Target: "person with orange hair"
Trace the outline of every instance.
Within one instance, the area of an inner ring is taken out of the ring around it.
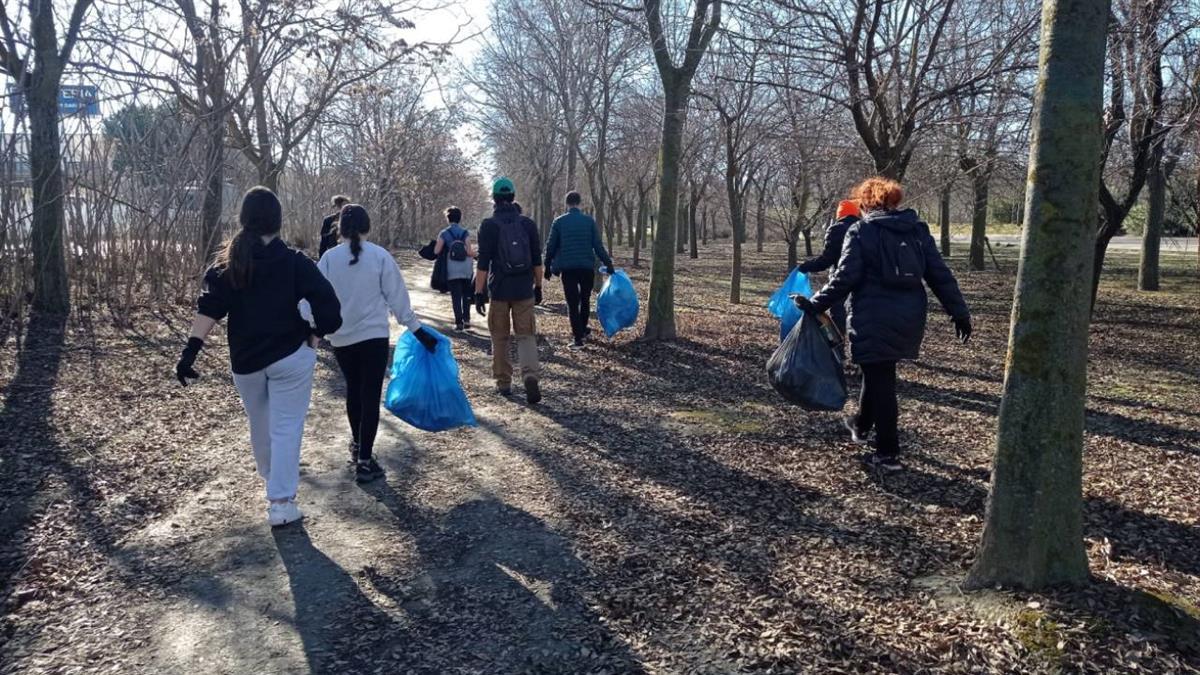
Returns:
[[[825,231],[823,249],[819,255],[804,261],[797,266],[798,270],[806,275],[834,268],[840,260],[845,236],[848,229],[862,218],[858,203],[852,199],[839,201],[834,221],[832,220]],[[835,303],[831,308],[831,315],[839,331],[845,334],[847,314],[844,303]]]
[[[806,313],[822,313],[849,297],[848,333],[852,361],[860,366],[863,376],[857,415],[842,419],[854,442],[866,445],[870,431],[875,430],[874,451],[863,457],[866,466],[891,472],[902,469],[898,433],[898,404],[896,396],[896,362],[918,358],[924,334],[928,303],[925,285],[929,286],[954,323],[958,339],[966,344],[972,332],[970,313],[955,278],[941,256],[927,226],[912,209],[900,209],[904,191],[894,180],[877,177],[862,182],[853,193],[863,213],[862,220],[848,228],[839,264],[824,287],[810,299],[796,295],[795,303]]]

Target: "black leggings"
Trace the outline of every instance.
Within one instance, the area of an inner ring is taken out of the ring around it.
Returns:
[[[564,293],[567,303],[573,337],[580,340],[585,336],[590,317],[590,298],[594,283],[594,273],[592,269],[572,269],[562,270],[561,276]]]
[[[472,279],[451,279],[448,283],[452,301],[455,322],[456,324],[470,323],[470,311],[473,301]]]
[[[379,421],[383,380],[388,365],[389,343],[387,338],[377,338],[334,349],[335,356],[346,381],[346,409],[353,439],[359,445],[359,456],[363,461],[371,458]]]
[[[876,448],[881,455],[895,456],[899,453],[898,432],[898,405],[896,391],[896,361],[859,364],[862,371],[862,385],[859,409],[855,422],[860,431],[865,432],[874,427],[876,434]]]

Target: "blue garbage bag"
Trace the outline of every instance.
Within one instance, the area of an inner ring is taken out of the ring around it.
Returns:
[[[608,276],[597,298],[596,312],[606,336],[611,337],[621,330],[633,326],[636,322],[639,310],[639,301],[631,280],[623,269],[617,269],[614,274]]]
[[[767,306],[772,315],[780,319],[780,340],[783,341],[788,335],[799,320],[802,313],[789,296],[793,294],[801,294],[807,297],[811,297],[812,289],[807,275],[797,269],[793,269],[779,289],[769,299]]]
[[[425,325],[424,330],[437,338],[438,346],[431,354],[409,330],[400,337],[394,350],[390,381],[387,388],[385,400],[386,409],[407,423],[419,429],[435,432],[463,426],[476,426],[476,419],[459,381],[459,368],[452,354],[450,339]]]

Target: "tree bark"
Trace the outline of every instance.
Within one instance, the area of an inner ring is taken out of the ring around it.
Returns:
[[[788,269],[789,271],[797,267],[798,263],[798,239],[795,237],[791,237],[787,239],[787,247]]]
[[[939,199],[939,214],[940,240],[943,258],[949,258],[951,255],[951,226],[950,222],[951,200],[951,189],[947,186],[941,193]]]
[[[977,164],[972,176],[973,203],[972,218],[972,227],[969,258],[969,269],[976,271],[986,270],[985,251],[985,243],[988,213],[990,171],[984,166]]]
[[[1029,167],[1025,230],[1017,279],[991,489],[979,552],[965,583],[976,590],[997,585],[1031,589],[1082,582],[1088,577],[1082,518],[1082,463],[1092,250],[1100,178],[1101,116],[1105,38],[1110,4],[1108,0],[1044,0],[1040,64]]]
[[[650,291],[647,306],[647,322],[643,337],[653,340],[674,339],[676,335],[674,304],[674,275],[677,216],[679,200],[679,173],[683,133],[686,120],[689,82],[678,82],[679,77],[667,78],[664,74],[664,91],[665,95],[660,162],[658,214],[655,225]]]
[[[1165,212],[1166,188],[1166,178],[1163,163],[1162,146],[1160,142],[1155,149],[1151,161],[1150,174],[1148,178],[1148,212],[1142,240],[1138,282],[1139,291],[1159,291],[1160,268],[1159,264],[1161,237]]]
[[[28,77],[30,84],[26,89],[26,95],[30,128],[30,160],[33,206],[31,233],[34,267],[34,309],[50,314],[64,314],[69,311],[70,298],[64,248],[66,194],[63,174],[58,119],[58,92],[61,75],[60,64],[43,62],[39,59],[39,68]],[[51,22],[48,2],[39,13]],[[57,60],[57,39],[48,48]],[[36,50],[43,51],[40,43]]]

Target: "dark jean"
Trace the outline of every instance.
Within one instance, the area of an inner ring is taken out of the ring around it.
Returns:
[[[898,431],[898,404],[896,392],[896,361],[859,364],[862,371],[862,388],[860,394],[859,411],[855,421],[857,428],[864,433],[874,427],[876,435],[876,448],[879,454],[893,457],[899,454]]]
[[[335,356],[346,381],[346,411],[353,439],[359,445],[359,459],[370,460],[379,422],[383,381],[388,365],[389,343],[387,338],[377,338],[334,349]]]
[[[469,279],[453,279],[448,282],[456,325],[470,322],[470,312],[473,302],[473,282]]]
[[[560,274],[569,314],[572,333],[573,337],[578,340],[585,336],[587,327],[590,320],[590,298],[594,283],[594,273],[592,268],[586,269],[572,269],[562,270]]]

